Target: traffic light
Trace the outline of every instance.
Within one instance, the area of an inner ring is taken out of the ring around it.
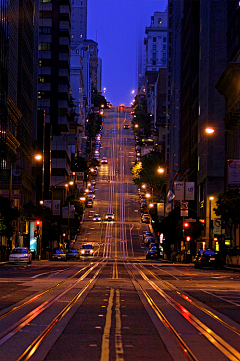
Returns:
[[[65,237],[66,235],[66,233],[63,233],[62,236]]]
[[[189,223],[185,222],[183,225],[184,228],[188,228],[189,227]]]

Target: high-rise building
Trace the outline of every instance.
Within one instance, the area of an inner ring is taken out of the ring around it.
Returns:
[[[6,132],[7,128],[7,114],[8,92],[8,19],[8,1],[4,0],[1,0],[1,5],[0,12],[1,10],[0,33],[0,169],[5,170],[7,166],[7,136]]]
[[[70,109],[69,111],[70,97],[70,46],[71,12],[70,1],[66,0],[62,1],[52,0],[51,2],[40,2],[39,21],[39,53],[38,88],[38,110],[44,112],[44,152],[43,199],[49,199],[51,188],[57,184],[64,187],[64,182],[68,178],[69,172],[70,157],[65,138],[60,134],[69,131]]]
[[[72,50],[82,43],[83,40],[87,39],[87,0],[71,0],[71,50]]]
[[[158,77],[158,72],[160,68],[167,68],[167,28],[168,14],[167,10],[164,12],[155,12],[151,19],[151,25],[144,30],[147,36],[144,40],[144,44],[146,45],[146,56],[145,79],[145,84],[144,84],[146,91],[148,112],[153,114],[154,112],[153,96],[151,96],[151,93],[154,93],[154,87]]]

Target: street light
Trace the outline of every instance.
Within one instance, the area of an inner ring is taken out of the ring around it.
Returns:
[[[12,193],[12,188],[13,172],[13,164],[11,161],[10,163],[10,173],[9,190],[9,200],[11,203]],[[26,157],[33,157],[34,159],[38,161],[42,159],[42,155],[41,154],[37,154],[33,155],[29,154],[30,155],[24,155],[16,159],[14,163],[16,163],[19,160]]]
[[[240,138],[240,135],[239,135],[232,131],[227,129],[213,126],[214,127],[207,127],[205,128],[205,132],[209,135],[210,135],[214,134],[216,130],[222,130],[236,137]]]

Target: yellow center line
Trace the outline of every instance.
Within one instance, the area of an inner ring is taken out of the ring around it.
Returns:
[[[109,355],[110,351],[109,347],[110,339],[111,321],[112,313],[113,301],[114,293],[114,289],[111,289],[110,292],[109,301],[107,309],[106,320],[102,341],[101,357],[100,361],[109,361]]]
[[[116,291],[116,297],[115,316],[116,320],[115,333],[115,339],[116,357],[116,361],[123,361],[124,359],[123,355],[124,355],[123,347],[122,342],[121,327],[121,323],[120,304],[120,292],[118,288]]]

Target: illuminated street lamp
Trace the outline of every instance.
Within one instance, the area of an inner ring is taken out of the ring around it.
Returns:
[[[138,128],[140,126],[137,124],[135,124],[135,128]]]
[[[213,126],[214,127],[206,127],[205,129],[205,133],[209,135],[210,135],[214,134],[216,130],[222,130],[236,137],[240,138],[240,135],[239,135],[232,131],[227,129]]]
[[[146,196],[145,194],[146,198],[150,198],[151,196],[151,194],[147,193],[146,192]]]
[[[12,195],[12,188],[13,172],[13,164],[14,163],[10,162],[10,173],[9,190],[9,201],[11,201]],[[18,158],[15,162],[16,162],[21,159],[27,157],[32,157],[36,160],[38,161],[42,159],[42,155],[41,154],[37,154],[33,155],[29,154],[30,155],[24,155]]]

